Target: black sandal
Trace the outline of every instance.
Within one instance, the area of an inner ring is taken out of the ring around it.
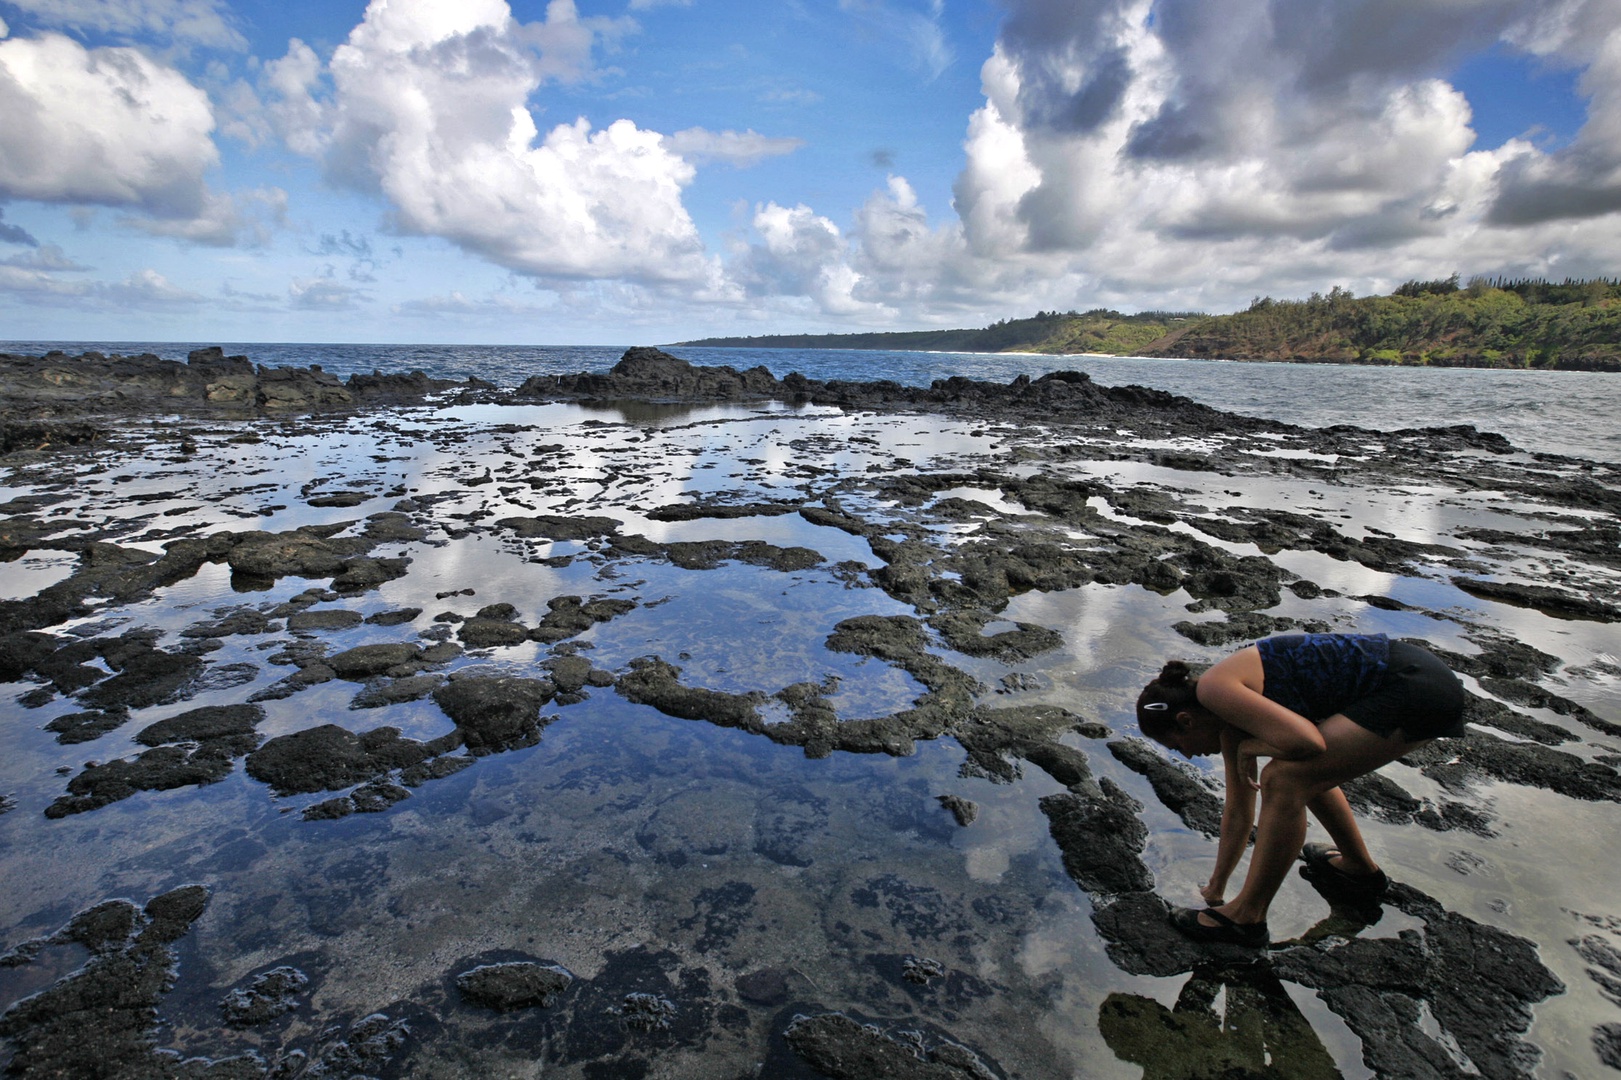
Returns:
[[[1267,923],[1240,924],[1213,908],[1198,909],[1186,908],[1173,908],[1170,913],[1170,924],[1187,937],[1204,944],[1229,944],[1252,948],[1266,948],[1270,940]],[[1210,926],[1199,921],[1201,913],[1208,916],[1218,924]]]
[[[1331,859],[1342,854],[1338,848],[1328,844],[1310,843],[1303,847],[1300,858],[1305,864],[1300,874],[1314,884],[1343,894],[1366,898],[1375,898],[1382,895],[1389,887],[1389,878],[1383,870],[1367,875],[1353,875],[1332,864]]]

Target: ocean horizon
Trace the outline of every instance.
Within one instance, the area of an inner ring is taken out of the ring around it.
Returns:
[[[1306,363],[1103,356],[1098,354],[968,353],[886,350],[657,346],[693,364],[745,369],[763,365],[779,380],[794,371],[814,380],[891,381],[918,387],[955,376],[1005,384],[1022,375],[1034,378],[1059,370],[1082,370],[1102,385],[1139,385],[1178,394],[1217,409],[1307,427],[1347,424],[1383,431],[1466,424],[1502,435],[1526,451],[1621,462],[1621,430],[1611,419],[1621,410],[1621,379],[1610,373],[1466,368],[1384,367]],[[55,349],[74,355],[90,351],[129,356],[147,352],[182,363],[192,350],[216,346],[266,367],[319,367],[341,378],[359,374],[422,371],[434,378],[464,380],[473,376],[503,387],[515,387],[531,376],[606,372],[630,345],[494,345],[103,341],[0,341],[0,352],[38,356]]]

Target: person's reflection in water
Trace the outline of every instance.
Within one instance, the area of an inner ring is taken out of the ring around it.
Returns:
[[[1332,1058],[1277,978],[1262,966],[1223,967],[1212,965],[1195,969],[1172,1009],[1141,995],[1113,993],[1100,1008],[1099,1029],[1109,1047],[1122,1060],[1144,1067],[1144,1080],[1258,1080],[1327,1080],[1341,1075]],[[1217,996],[1225,997],[1218,1013]]]

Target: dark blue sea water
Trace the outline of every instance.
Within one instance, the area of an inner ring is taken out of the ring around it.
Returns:
[[[1174,392],[1220,409],[1307,426],[1349,424],[1381,430],[1459,424],[1501,433],[1522,449],[1621,462],[1621,376],[1603,373],[1359,367],[1120,357],[796,349],[735,349],[674,347],[670,351],[694,363],[747,368],[762,364],[779,378],[796,371],[814,379],[889,380],[919,386],[954,375],[1005,383],[1024,373],[1034,377],[1056,370],[1082,370],[1104,385],[1137,384]],[[474,375],[503,386],[515,386],[531,375],[608,371],[624,351],[620,346],[501,346],[280,343],[220,343],[229,354],[243,354],[262,366],[319,366],[342,377],[358,372],[422,370],[433,377],[462,379]],[[0,351],[37,355],[52,349],[130,354],[146,352],[181,361],[198,343],[100,342],[0,342]]]

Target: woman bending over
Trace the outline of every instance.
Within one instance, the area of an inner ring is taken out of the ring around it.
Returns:
[[[1340,784],[1373,771],[1437,737],[1462,735],[1465,694],[1455,675],[1428,650],[1379,635],[1309,634],[1265,639],[1218,662],[1197,678],[1182,661],[1171,661],[1138,697],[1137,716],[1143,734],[1188,757],[1221,752],[1225,768],[1225,801],[1215,869],[1201,891],[1206,909],[1174,908],[1170,920],[1183,934],[1201,941],[1265,947],[1268,943],[1267,910],[1304,843],[1309,809],[1331,836],[1334,846],[1313,845],[1305,851],[1308,865],[1350,888],[1377,893],[1388,881],[1364,843]],[[1247,847],[1253,824],[1256,847],[1242,888],[1231,901],[1224,900],[1228,880]],[[1259,823],[1254,819],[1256,793],[1260,794]],[[1257,773],[1257,758],[1272,759]]]

